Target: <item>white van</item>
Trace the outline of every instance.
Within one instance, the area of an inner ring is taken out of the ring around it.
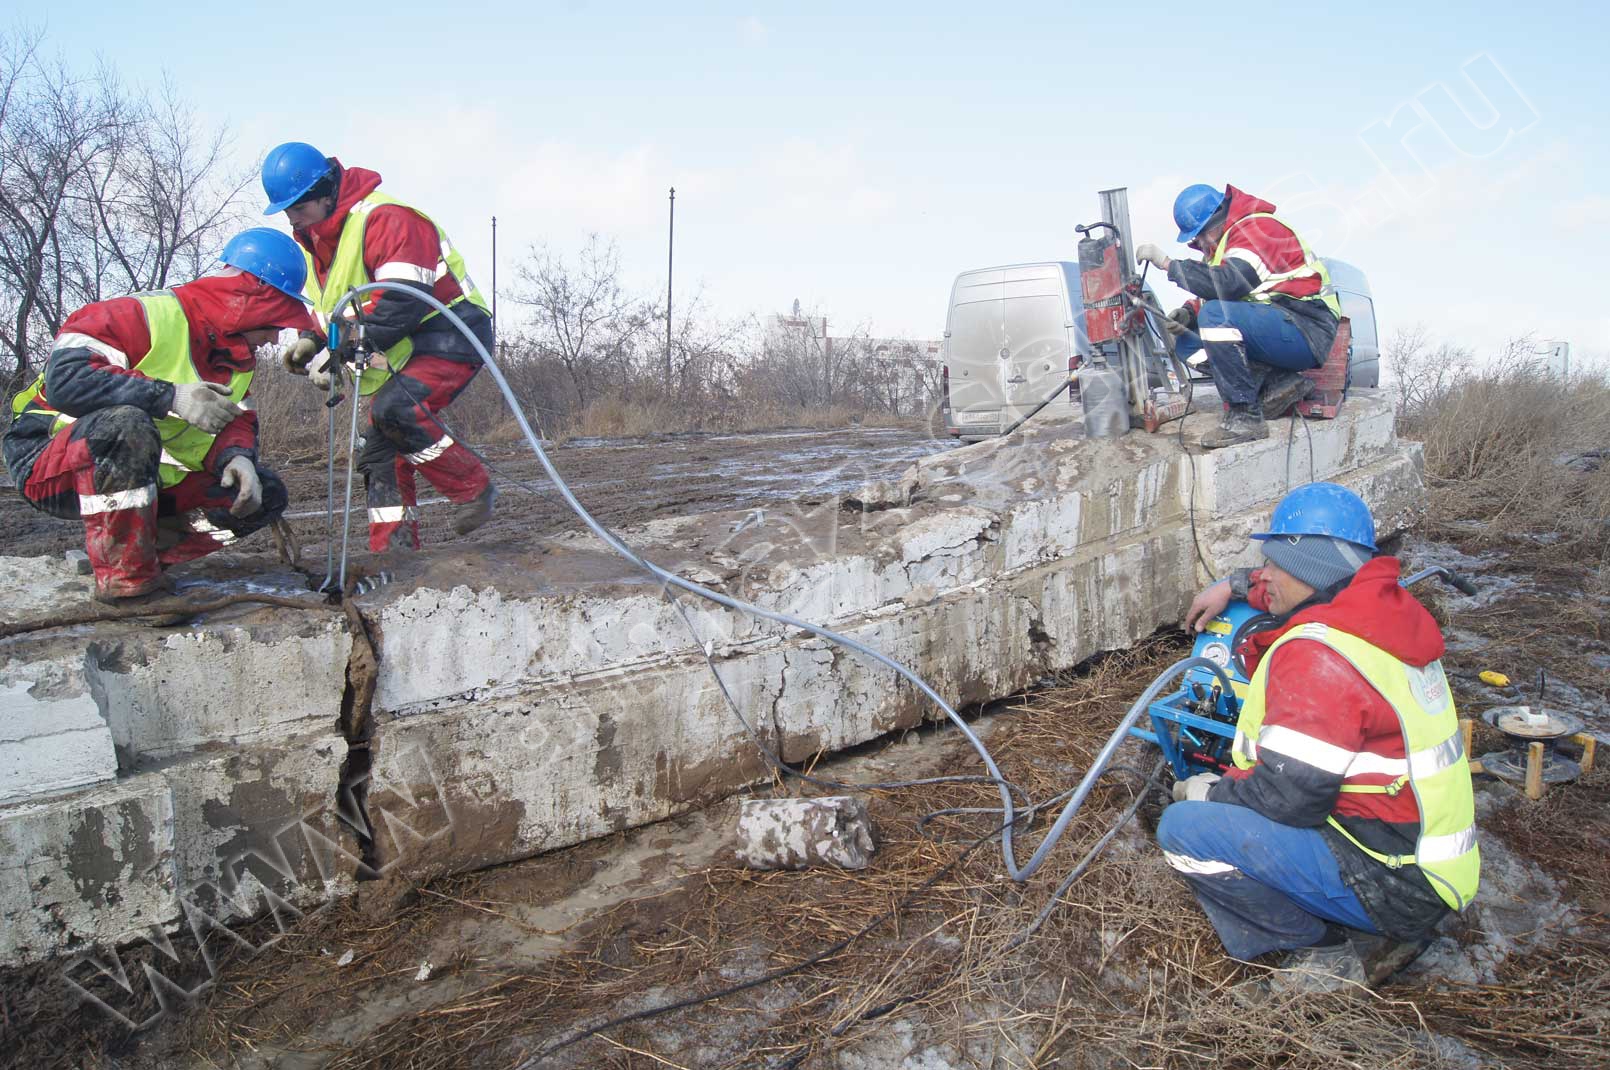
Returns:
[[[943,415],[947,434],[970,442],[997,435],[1040,403],[1091,355],[1085,329],[1079,264],[1070,260],[978,269],[960,274],[953,285],[943,344]],[[1041,414],[1083,416],[1077,389],[1070,389]],[[1159,352],[1163,348],[1158,324],[1151,325]]]

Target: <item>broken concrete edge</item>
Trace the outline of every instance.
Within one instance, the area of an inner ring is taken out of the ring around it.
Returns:
[[[323,720],[340,706],[345,730],[321,760],[312,797],[348,816],[328,837],[351,874],[382,871],[418,880],[517,859],[695,807],[764,779],[768,773],[749,737],[733,718],[657,585],[574,539],[559,539],[567,554],[561,575],[534,574],[524,555],[461,554],[479,580],[447,591],[397,586],[359,600],[383,655],[367,730],[357,727],[350,624],[339,628],[347,656],[325,679]],[[703,571],[738,595],[835,625],[917,669],[956,705],[983,704],[1103,650],[1120,649],[1178,618],[1194,590],[1188,463],[1170,443],[1136,436],[1099,445],[1043,433],[1023,449],[994,444],[993,474],[966,458],[931,486],[927,500],[861,517],[841,530],[837,506],[745,525],[721,514],[658,524],[645,545]],[[695,613],[701,635],[754,729],[791,761],[850,746],[939,714],[891,674],[792,629],[758,625],[721,613]],[[1328,453],[1340,479],[1379,467],[1372,494],[1410,501],[1423,490],[1399,453],[1339,425],[1320,431],[1347,443]],[[177,822],[176,887],[207,873],[206,851],[239,851],[237,813],[221,802],[208,821]],[[28,954],[79,946],[83,933],[35,929]],[[166,755],[160,774],[217,759],[200,749]],[[1254,517],[1202,510],[1244,543]],[[35,909],[14,885],[0,896],[0,909]],[[311,862],[299,871],[312,888],[335,880]],[[275,794],[241,804],[273,816]],[[116,929],[117,904],[108,904],[101,931]],[[279,748],[271,732],[247,750]],[[830,520],[825,536],[802,521]],[[184,920],[181,897],[166,924]],[[296,869],[291,857],[268,874]],[[51,804],[72,808],[71,794]]]

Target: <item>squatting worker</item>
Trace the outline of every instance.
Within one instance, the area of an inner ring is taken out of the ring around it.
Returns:
[[[13,421],[3,440],[4,459],[19,491],[34,507],[57,518],[82,520],[97,599],[109,602],[159,591],[162,569],[215,551],[274,522],[285,509],[288,494],[278,476],[258,463],[256,414],[244,405],[259,356],[277,353],[282,330],[291,338],[314,325],[302,299],[305,260],[290,237],[268,228],[254,228],[237,235],[224,247],[218,268],[203,278],[167,289],[97,302],[73,312],[57,335],[41,376],[12,401]]]
[[[1265,417],[1280,417],[1311,390],[1311,382],[1299,372],[1323,365],[1338,331],[1341,309],[1323,261],[1315,256],[1294,230],[1274,215],[1275,206],[1229,185],[1223,191],[1198,183],[1180,192],[1173,208],[1179,242],[1203,254],[1204,261],[1173,260],[1155,243],[1140,244],[1136,256],[1166,272],[1170,281],[1197,296],[1170,314],[1166,323],[1182,358],[1196,362],[1204,355],[1219,394],[1227,406],[1220,426],[1203,436],[1202,447],[1212,449],[1267,437]]]
[[[433,418],[466,388],[482,364],[474,346],[431,305],[393,290],[369,292],[361,301],[367,337],[376,354],[360,378],[360,394],[370,396],[370,424],[358,462],[364,478],[368,506],[370,551],[379,554],[418,548],[415,469],[457,506],[453,529],[466,535],[490,519],[496,491],[482,462]],[[269,202],[265,215],[284,211],[308,260],[306,292],[319,318],[321,333],[305,337],[284,354],[287,368],[327,390],[330,384],[326,334],[333,309],[352,288],[374,281],[398,283],[431,295],[452,310],[490,352],[494,340],[488,306],[444,231],[426,214],[380,191],[381,175],[363,168],[347,168],[307,143],[288,142],[271,149],[264,161],[261,180]]]
[[[1269,531],[1258,535],[1266,562],[1259,571],[1243,571],[1200,592],[1188,610],[1186,629],[1199,631],[1237,596],[1276,616],[1278,626],[1251,636],[1240,650],[1252,675],[1233,744],[1234,764],[1223,777],[1204,772],[1175,785],[1176,803],[1163,812],[1156,836],[1169,864],[1189,882],[1231,957],[1246,960],[1278,949],[1298,949],[1282,964],[1297,973],[1275,975],[1281,984],[1323,989],[1349,981],[1377,983],[1418,954],[1449,909],[1462,910],[1476,894],[1479,866],[1471,778],[1455,707],[1440,661],[1445,643],[1431,614],[1400,585],[1398,560],[1376,555],[1374,521],[1361,498],[1334,483],[1312,483],[1293,490],[1276,506]]]

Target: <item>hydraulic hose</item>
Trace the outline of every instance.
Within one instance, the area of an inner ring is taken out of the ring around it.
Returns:
[[[887,655],[852,638],[785,613],[767,609],[731,597],[684,578],[644,558],[600,522],[578,500],[548,456],[497,362],[457,315],[433,295],[399,283],[373,282],[354,288],[341,298],[329,315],[333,323],[361,295],[374,291],[392,291],[427,303],[469,340],[492,376],[522,432],[544,470],[569,507],[602,542],[626,560],[667,585],[733,611],[794,628],[860,654],[894,671],[940,708],[978,754],[1001,798],[1002,857],[1008,875],[1015,881],[1027,881],[1044,862],[1118,748],[1128,730],[1176,673],[1192,667],[1204,667],[1217,674],[1228,694],[1232,684],[1221,668],[1203,658],[1186,658],[1169,667],[1138,698],[1098,756],[1027,863],[1018,866],[1013,835],[1018,816],[1010,786],[980,738],[950,704],[913,671]]]

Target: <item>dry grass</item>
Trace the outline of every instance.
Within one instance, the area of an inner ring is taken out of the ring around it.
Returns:
[[[1458,1065],[1427,1038],[1432,1030],[1513,1066],[1545,1065],[1562,1070],[1610,1065],[1610,1040],[1603,1035],[1608,935],[1599,921],[1547,952],[1510,962],[1496,985],[1398,989],[1242,1005],[1230,992],[1260,969],[1229,961],[1190,895],[1157,856],[1148,831],[1162,805],[1155,800],[1069,892],[1042,930],[1024,945],[1015,941],[1070,866],[1134,800],[1133,778],[1106,778],[1041,874],[1024,886],[1004,880],[994,842],[968,853],[967,847],[990,828],[987,816],[953,817],[933,823],[934,839],[916,832],[917,817],[941,807],[995,805],[990,787],[947,785],[875,794],[870,803],[881,843],[869,871],[758,872],[727,866],[712,867],[667,893],[623,904],[586,922],[562,954],[521,967],[476,957],[471,943],[438,969],[425,1003],[397,1001],[352,1044],[313,1041],[308,1028],[372,1006],[376,993],[398,994],[433,938],[452,937],[459,923],[493,916],[518,925],[519,869],[436,882],[412,904],[372,921],[348,904],[326,911],[267,955],[234,963],[176,1041],[200,1065],[230,1065],[230,1054],[277,1045],[316,1051],[330,1070],[432,1070],[525,1067],[534,1053],[622,1014],[729,989],[737,982],[808,962],[825,948],[864,929],[866,936],[786,977],[645,1020],[608,1028],[532,1065],[544,1067],[833,1067],[846,1050],[886,1035],[891,1018],[917,1023],[929,1041],[1020,1067],[1430,1067]],[[1156,641],[1101,661],[1049,691],[1018,699],[990,742],[1000,761],[1031,797],[1047,799],[1087,766],[1122,708],[1180,647]],[[1610,851],[1582,848],[1579,822],[1605,806],[1609,777],[1551,794],[1558,820],[1513,830],[1539,862],[1562,866],[1583,889],[1610,882]],[[952,738],[948,768],[975,772],[971,752]],[[335,954],[349,946],[358,952],[353,965],[337,968]],[[570,851],[524,865],[561,867]]]
[[[1573,553],[1585,547],[1602,559],[1610,529],[1610,458],[1570,463],[1575,458],[1610,447],[1610,383],[1599,377],[1579,376],[1565,383],[1542,374],[1535,366],[1520,364],[1454,379],[1400,418],[1399,434],[1423,441],[1430,489],[1429,522],[1430,532],[1478,544],[1492,544],[1522,532],[1549,537],[1549,546]]]

